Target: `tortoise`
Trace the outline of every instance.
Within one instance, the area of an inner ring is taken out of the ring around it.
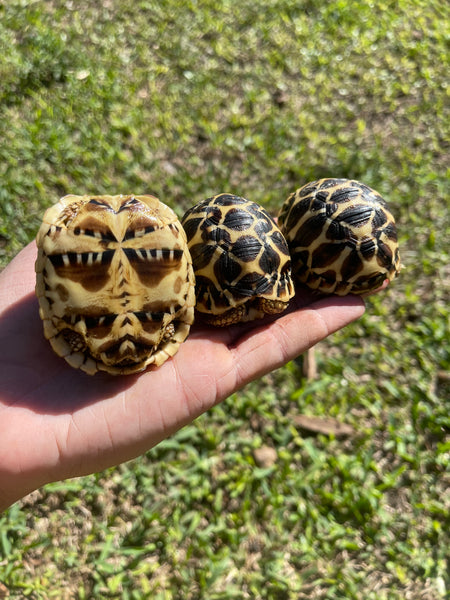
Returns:
[[[400,261],[395,221],[384,200],[379,193],[357,180],[325,178],[307,184],[293,192],[284,203],[279,214],[278,223],[287,241],[291,255],[294,280],[322,293],[339,295],[354,294],[358,295],[372,292],[381,287],[385,280],[390,281],[399,274]]]
[[[261,318],[268,314],[276,314],[285,310],[295,291],[291,277],[291,263],[287,243],[273,219],[259,204],[229,193],[221,193],[200,202],[186,212],[181,221],[186,233],[196,279],[196,310],[206,323],[220,327]]]
[[[47,210],[37,236],[36,291],[45,336],[57,354],[63,357],[72,366],[91,374],[100,371],[116,374],[128,374],[140,372],[150,365],[158,366],[175,354],[187,336],[194,318],[194,273],[184,231],[174,212],[152,195],[78,196],[69,194]]]

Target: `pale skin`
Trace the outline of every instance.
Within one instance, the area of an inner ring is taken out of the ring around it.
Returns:
[[[62,358],[56,356],[43,336],[37,301],[34,294],[36,246],[32,243],[22,250],[0,275],[0,511],[4,509],[30,492],[49,482],[97,472],[140,455],[251,381],[283,365],[332,333],[360,317],[364,311],[363,300],[354,296],[318,298],[307,292],[297,293],[294,310],[273,320],[219,329],[194,326],[189,337],[176,355],[159,368],[138,375],[113,377],[107,374],[87,375],[68,366]]]

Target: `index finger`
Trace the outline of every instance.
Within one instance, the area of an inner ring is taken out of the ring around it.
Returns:
[[[334,297],[320,299],[306,307],[280,317],[267,326],[262,327],[241,339],[231,350],[234,354],[234,360],[238,374],[239,387],[281,366],[295,358],[326,337],[362,316],[365,310],[364,301],[355,296],[339,297]]]

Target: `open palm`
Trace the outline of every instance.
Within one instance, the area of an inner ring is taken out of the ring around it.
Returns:
[[[94,472],[130,459],[142,453],[250,381],[282,365],[333,332],[361,316],[364,310],[363,300],[353,297],[312,300],[309,293],[297,294],[296,309],[274,320],[221,329],[194,326],[187,340],[176,355],[159,368],[136,375],[115,377],[100,373],[90,376],[73,369],[53,353],[43,334],[34,292],[36,247],[34,243],[27,246],[0,275],[0,510],[30,491],[48,482]]]

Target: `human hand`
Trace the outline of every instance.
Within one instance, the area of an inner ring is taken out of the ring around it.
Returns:
[[[249,382],[281,366],[335,331],[361,316],[364,311],[363,300],[352,296],[315,299],[307,292],[297,293],[294,310],[268,321],[261,321],[219,329],[195,325],[175,356],[157,369],[134,375],[114,377],[105,373],[90,376],[72,368],[53,352],[44,338],[34,291],[36,247],[33,242],[21,252],[0,275],[0,510],[47,482],[96,472],[138,456]]]

